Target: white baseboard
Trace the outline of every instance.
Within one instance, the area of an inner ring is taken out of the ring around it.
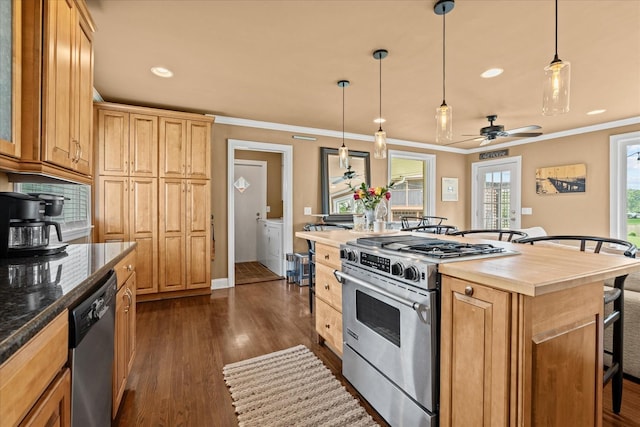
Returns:
[[[219,279],[212,279],[211,284],[211,288],[212,290],[229,288],[233,287],[229,282],[228,278],[221,278]]]

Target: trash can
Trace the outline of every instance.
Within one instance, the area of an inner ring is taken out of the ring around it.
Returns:
[[[297,283],[297,277],[298,273],[296,263],[296,258],[297,260],[296,254],[292,253],[286,253],[287,268],[286,275],[287,283]]]
[[[309,262],[308,253],[295,253],[296,262],[295,260],[296,274],[296,279],[295,283],[301,286],[309,286]]]

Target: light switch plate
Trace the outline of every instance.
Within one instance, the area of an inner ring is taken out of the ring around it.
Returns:
[[[266,206],[266,212],[269,213],[271,212],[270,206]]]
[[[524,215],[532,215],[532,208],[528,207],[524,207],[522,208],[521,209],[521,214]]]
[[[312,213],[312,208],[310,207],[304,207],[304,215],[311,215]]]

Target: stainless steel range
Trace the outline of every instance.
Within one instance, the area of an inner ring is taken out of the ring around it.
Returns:
[[[439,400],[439,332],[440,310],[438,263],[509,254],[514,253],[489,244],[468,244],[450,240],[404,235],[361,238],[341,246],[342,271],[336,271],[335,275],[342,284],[343,332],[343,375],[391,426],[436,426]]]

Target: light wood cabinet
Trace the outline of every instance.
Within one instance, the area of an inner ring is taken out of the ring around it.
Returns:
[[[43,97],[42,121],[43,127],[42,152],[42,160],[86,175],[92,175],[92,137],[91,133],[92,113],[93,65],[92,31],[79,11],[77,3],[73,0],[53,1],[45,1]]]
[[[597,426],[602,424],[602,404],[601,400],[602,378],[602,303],[603,283],[599,282],[534,297],[503,291],[442,275],[441,367],[440,426],[482,425],[486,426],[587,425]]]
[[[510,294],[505,292],[451,278],[443,285],[441,304],[442,309],[441,384],[440,404],[442,425],[461,426],[477,425],[494,426],[507,425],[509,412],[509,382]]]
[[[68,311],[64,310],[26,344],[0,366],[0,401],[2,408],[2,415],[0,419],[0,427],[12,427],[17,425],[24,419],[48,420],[56,410],[50,409],[46,389],[57,388],[56,379],[67,362],[68,354],[68,336],[69,332],[68,319]],[[58,407],[62,414],[70,414],[69,398],[56,398],[50,398],[62,402]],[[70,383],[60,385],[62,394],[70,395]],[[70,425],[70,420],[68,416],[63,416],[57,425],[66,426]],[[36,414],[42,411],[42,417]],[[45,425],[37,423],[32,425]]]
[[[342,319],[342,285],[338,282],[333,274],[333,270],[341,270],[341,264],[338,248],[318,243],[315,243],[315,285],[316,331],[318,334],[320,344],[327,342],[341,357],[343,350]]]
[[[210,185],[208,180],[191,180],[167,178],[161,178],[159,202],[162,210],[160,214],[160,272],[159,287],[160,291],[167,291],[206,288],[210,287],[210,256],[209,227],[210,207],[209,200]]]
[[[60,426],[71,426],[71,377],[70,370],[67,368],[58,375],[58,376],[39,400],[24,421],[20,423],[21,427]]]
[[[137,294],[149,294],[158,292],[158,250],[157,227],[158,216],[157,203],[157,178],[131,178],[119,176],[99,176],[97,181],[96,198],[96,223],[98,234],[98,241],[102,242],[125,241],[133,241],[138,243],[137,268]]]
[[[98,174],[103,175],[118,176],[157,177],[158,116],[140,114],[96,108],[96,137]]]
[[[112,418],[116,417],[126,386],[128,377],[135,359],[136,345],[136,267],[135,258],[127,257],[116,266],[119,288],[116,295],[116,304],[114,348],[113,389],[113,397]]]
[[[160,166],[160,177],[173,178],[185,178],[210,179],[210,139],[211,127],[210,122],[172,118],[160,118],[159,126]]]

